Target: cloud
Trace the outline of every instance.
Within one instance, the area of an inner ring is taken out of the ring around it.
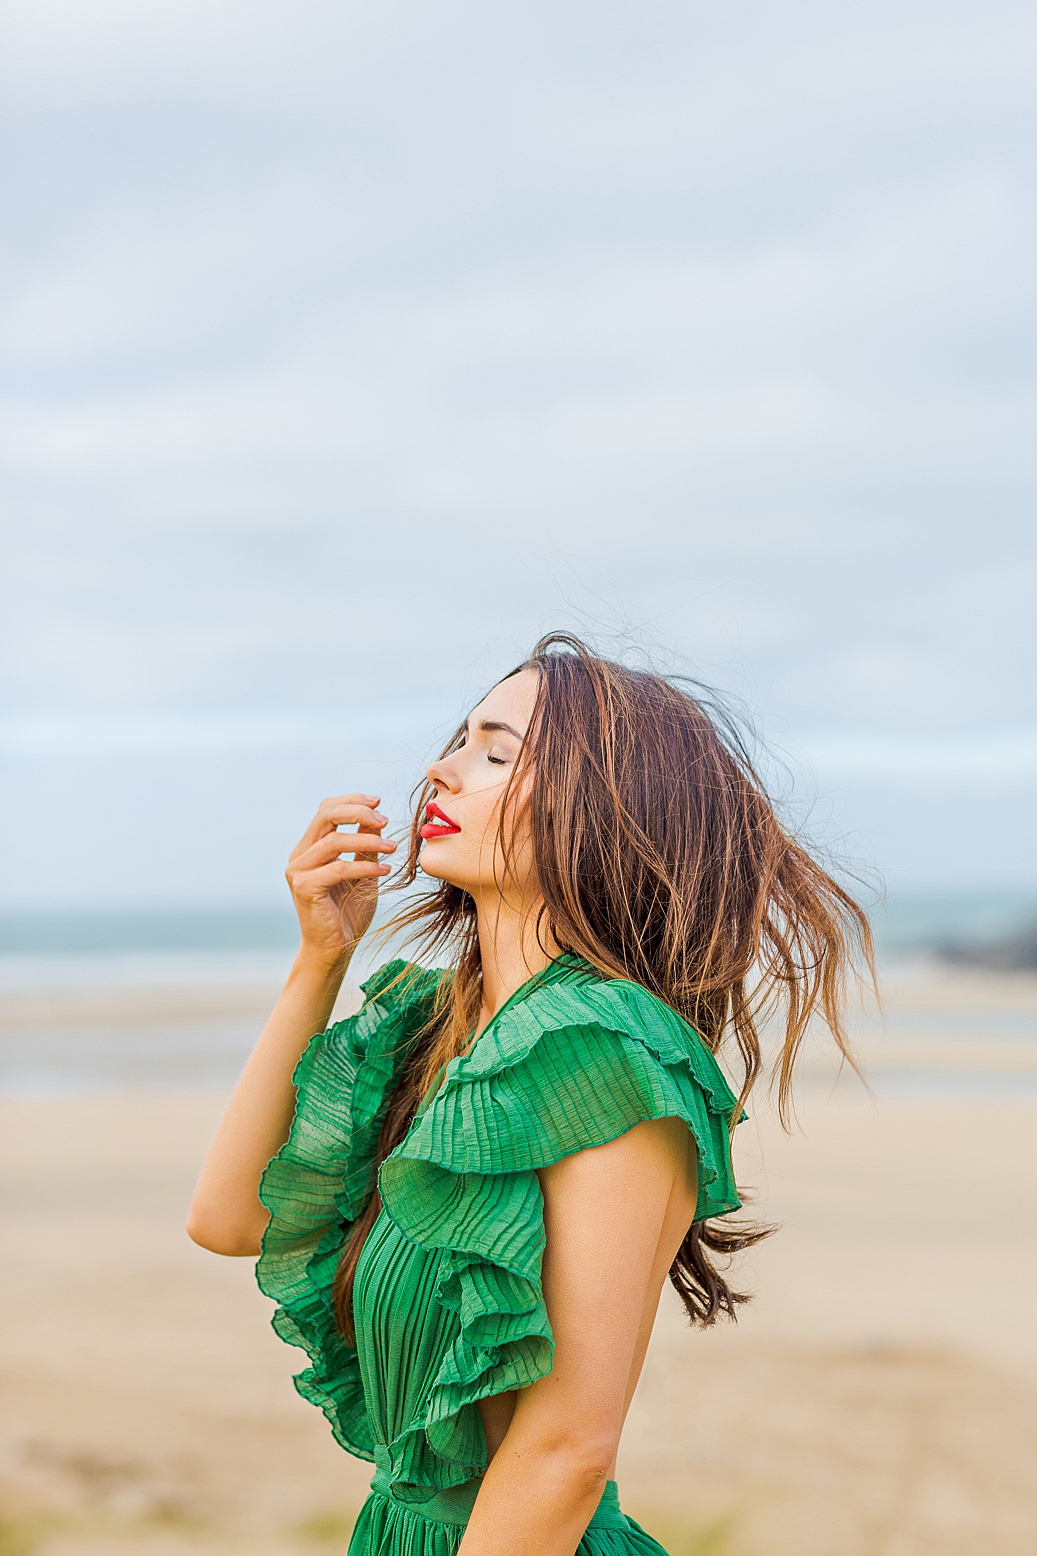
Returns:
[[[965,788],[974,792],[1028,786],[1037,782],[1037,729],[977,730],[952,736],[896,735],[883,731],[801,738],[790,753],[827,781],[877,781],[900,784],[928,792]]]
[[[378,699],[324,710],[292,708],[239,711],[81,715],[25,714],[0,718],[0,753],[12,760],[86,757],[94,759],[173,757],[178,761],[267,753],[373,751],[414,737],[417,731],[445,730],[456,723],[463,710],[441,698]],[[794,736],[784,748],[777,744],[774,751],[794,768],[827,782],[876,780],[934,789],[1002,789],[1037,783],[1037,728],[981,729],[949,735],[859,730]]]
[[[397,702],[383,701],[325,711],[289,709],[247,713],[156,713],[133,716],[103,715],[99,717],[36,715],[12,716],[0,721],[0,750],[12,758],[64,757],[144,757],[170,755],[180,758],[214,754],[304,750],[314,747],[337,748],[344,744],[368,746],[399,737],[400,731],[443,722],[444,709],[432,699]]]
[[[816,746],[818,776],[840,782],[853,765],[876,783],[990,785],[1024,771],[1037,708],[1032,677],[1034,330],[1033,7],[1015,4],[740,7],[538,4],[508,12],[471,3],[348,5],[41,0],[8,19],[3,74],[11,165],[0,350],[0,464],[8,521],[2,700],[29,762],[75,729],[99,762],[136,752],[291,750],[363,696],[396,707],[454,706],[520,657],[545,625],[631,633],[758,708],[763,723]]]

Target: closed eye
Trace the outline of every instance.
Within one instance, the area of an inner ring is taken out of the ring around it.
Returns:
[[[488,755],[487,760],[494,765],[507,765],[507,759],[490,755]]]

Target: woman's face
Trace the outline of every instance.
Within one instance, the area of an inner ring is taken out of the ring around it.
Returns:
[[[501,803],[532,716],[539,686],[539,675],[527,669],[496,685],[469,716],[464,746],[447,757],[430,765],[426,774],[437,792],[426,814],[419,865],[426,874],[451,883],[477,897],[500,894],[517,903],[524,898],[532,869],[532,854],[527,837],[512,835],[508,840],[511,854],[506,881],[498,833]],[[522,803],[524,782],[512,788],[508,809],[510,817]]]

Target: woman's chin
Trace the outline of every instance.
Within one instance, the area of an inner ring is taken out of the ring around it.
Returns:
[[[443,848],[443,840],[436,840],[430,846],[427,842],[418,856],[418,868],[428,876],[452,884],[459,884],[453,880],[453,874],[449,867],[449,861],[438,856],[438,851]]]

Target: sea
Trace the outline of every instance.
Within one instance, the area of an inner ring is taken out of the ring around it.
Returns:
[[[139,1089],[231,1089],[291,965],[297,936],[290,911],[234,907],[0,916],[0,1097],[53,1097]],[[1037,1101],[1037,974],[963,974],[940,958],[945,948],[983,943],[1011,934],[1037,917],[1037,892],[961,892],[893,895],[873,914],[885,1007],[862,1018],[869,1084],[879,1100]],[[357,984],[372,967],[363,960],[342,999],[340,1013],[356,1004]]]

